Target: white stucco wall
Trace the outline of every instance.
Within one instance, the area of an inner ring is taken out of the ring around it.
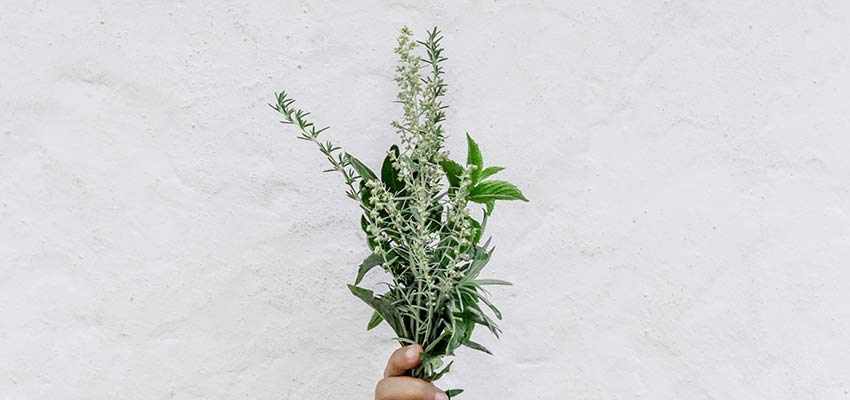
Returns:
[[[508,167],[504,176],[520,184],[532,203],[500,205],[490,225],[497,251],[486,275],[515,281],[516,287],[493,291],[506,316],[501,342],[481,333],[476,338],[496,352],[494,357],[463,351],[443,386],[468,389],[461,399],[849,399],[850,393],[850,3],[843,1],[302,1],[2,2],[0,14],[0,399],[369,399],[392,345],[388,328],[364,332],[370,312],[345,289],[365,251],[355,206],[344,198],[337,176],[319,173],[324,161],[265,105],[284,87],[348,150],[375,164],[395,137],[388,123],[395,116],[392,49],[398,28],[407,23],[418,32],[439,24],[446,34],[450,148],[463,155],[463,132],[470,131],[481,144],[486,160]]]

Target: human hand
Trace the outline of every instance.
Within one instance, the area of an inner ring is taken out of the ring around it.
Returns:
[[[377,383],[375,400],[449,400],[448,396],[442,391],[429,382],[408,376],[408,371],[420,364],[419,353],[423,351],[420,345],[412,345],[403,347],[395,351],[390,357],[384,373],[384,378]]]

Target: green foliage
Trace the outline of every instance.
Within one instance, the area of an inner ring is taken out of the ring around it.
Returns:
[[[373,268],[381,265],[384,261],[384,257],[381,255],[376,253],[372,253],[363,261],[359,267],[357,275],[355,282],[355,285],[359,284],[365,275]]]
[[[473,186],[479,182],[483,168],[483,157],[477,144],[467,132],[468,153],[467,156],[467,167],[472,168],[471,173],[471,182]]]
[[[501,200],[516,200],[529,201],[515,185],[505,181],[491,180],[493,181],[484,181],[471,188],[468,199],[471,201],[485,204],[490,201]]]
[[[340,173],[348,187],[347,196],[357,202],[363,214],[360,221],[371,252],[359,266],[351,292],[374,310],[366,329],[371,329],[385,321],[397,334],[396,340],[403,345],[417,343],[424,347],[421,365],[412,371],[413,376],[433,381],[448,373],[452,364],[444,365],[443,358],[454,354],[462,346],[489,353],[486,348],[470,339],[475,327],[482,326],[498,337],[500,329],[484,309],[500,320],[502,315],[489,299],[484,286],[510,284],[502,280],[478,278],[494,251],[488,242],[479,245],[496,201],[516,200],[529,201],[516,186],[506,181],[487,179],[505,168],[496,166],[485,167],[480,146],[467,134],[467,154],[465,166],[452,160],[444,147],[445,132],[442,126],[446,107],[441,101],[447,89],[443,79],[441,36],[435,27],[424,41],[414,42],[411,30],[403,28],[395,50],[399,57],[395,80],[399,88],[397,98],[402,107],[402,118],[390,124],[400,136],[400,143],[389,148],[377,175],[364,163],[328,141],[320,141],[319,137],[327,128],[317,129],[308,118],[308,113],[294,107],[294,101],[283,91],[271,106],[284,117],[283,123],[296,126],[300,131],[299,138],[315,143],[331,165],[330,171]],[[358,286],[366,275],[379,266],[391,278],[386,291],[380,294]],[[479,219],[471,214],[470,203],[481,203],[485,208]],[[447,392],[451,398],[463,390],[455,389]],[[416,54],[423,47],[425,55]]]
[[[376,311],[374,311],[367,326],[367,330],[369,330],[373,329],[382,323],[384,320],[380,313]]]

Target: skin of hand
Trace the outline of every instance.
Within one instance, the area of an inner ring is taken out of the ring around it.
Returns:
[[[396,350],[390,357],[385,370],[383,379],[379,381],[376,387],[375,400],[448,400],[448,396],[442,391],[429,382],[408,376],[408,371],[420,364],[419,353],[423,351],[420,345],[409,345]]]

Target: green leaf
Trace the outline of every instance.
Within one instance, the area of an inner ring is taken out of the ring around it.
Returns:
[[[355,282],[355,285],[359,284],[367,273],[373,268],[380,265],[385,261],[382,255],[372,253],[360,264]]]
[[[460,183],[460,176],[464,173],[464,168],[458,163],[450,159],[446,159],[441,162],[441,166],[443,169],[450,184],[450,186],[454,188],[459,187]]]
[[[398,177],[398,171],[393,166],[393,162],[388,153],[383,162],[381,172],[381,179],[390,191],[397,193],[403,189],[404,183]],[[389,152],[394,153],[397,160],[400,153],[398,146],[394,145],[390,148]]]
[[[472,349],[484,352],[488,354],[492,355],[492,352],[482,345],[470,340],[466,340],[461,344]]]
[[[374,236],[369,232],[368,227],[368,222],[365,215],[361,215],[361,229],[365,232],[367,239],[367,243],[370,250],[374,250],[374,248],[378,246],[378,243],[374,240]]]
[[[384,321],[383,317],[376,311],[374,311],[372,316],[367,326],[367,331],[371,330],[379,325],[380,325],[380,323]]]
[[[486,204],[489,202],[497,200],[516,200],[529,201],[516,186],[506,181],[492,180],[481,182],[470,189],[470,193],[468,199],[473,202]]]
[[[478,243],[483,233],[482,224],[473,218],[469,216],[466,217],[470,223],[472,227],[472,233],[471,243],[476,244]]]
[[[477,279],[473,282],[475,283],[479,286],[494,285],[501,285],[512,286],[512,283],[511,283],[507,281],[495,279]]]
[[[452,364],[453,366],[453,360],[446,365],[446,367],[439,371],[434,374],[431,378],[431,382],[437,381],[438,380],[450,371]]]
[[[475,246],[472,256],[472,262],[465,275],[459,283],[464,284],[471,282],[476,279],[479,274],[489,261],[492,251],[487,251],[483,248],[479,246]]]
[[[366,215],[361,215],[361,219],[360,221],[361,227],[364,232],[368,234],[369,233],[368,228],[368,222],[365,216]]]
[[[439,368],[443,365],[442,355],[437,354],[433,355],[425,352],[420,352],[419,354],[420,358],[421,366],[426,368],[426,370],[431,370],[431,371],[435,370]]]
[[[372,191],[370,189],[366,184],[366,180],[360,180],[359,186],[360,190],[360,195],[361,199],[364,204],[370,204],[370,199],[372,195]]]
[[[452,333],[447,345],[446,354],[453,354],[456,349],[460,346],[462,342],[470,337],[474,327],[474,322],[461,320],[452,317]]]
[[[467,142],[468,146],[467,163],[468,166],[475,166],[475,169],[471,172],[472,184],[475,185],[480,180],[480,176],[483,170],[483,158],[478,145],[471,137],[467,132]]]
[[[454,314],[455,316],[472,321],[478,324],[486,327],[497,337],[499,337],[500,330],[497,324],[480,310],[476,308],[469,307],[463,312]]]
[[[349,162],[362,179],[367,180],[372,180],[377,179],[376,174],[364,164],[356,158],[349,154],[345,154]]]
[[[436,201],[434,205],[428,212],[428,228],[433,232],[439,231],[442,227],[442,219],[443,205]]]
[[[483,180],[505,169],[504,167],[494,166],[484,169],[481,173],[480,180]]]
[[[393,329],[399,337],[403,336],[399,328],[400,324],[400,317],[397,310],[393,304],[384,297],[375,297],[372,291],[352,285],[348,285],[349,289],[355,296],[359,298],[381,315],[381,316]]]
[[[495,200],[485,201],[484,203],[486,207],[486,214],[491,216],[494,208]]]
[[[463,392],[465,390],[461,389],[450,389],[452,390],[448,390],[445,392],[447,396],[451,399],[457,396]]]
[[[496,306],[492,304],[492,302],[483,295],[482,295],[478,298],[483,302],[489,307],[496,317],[496,318],[500,320],[502,319],[502,315],[500,311]]]

